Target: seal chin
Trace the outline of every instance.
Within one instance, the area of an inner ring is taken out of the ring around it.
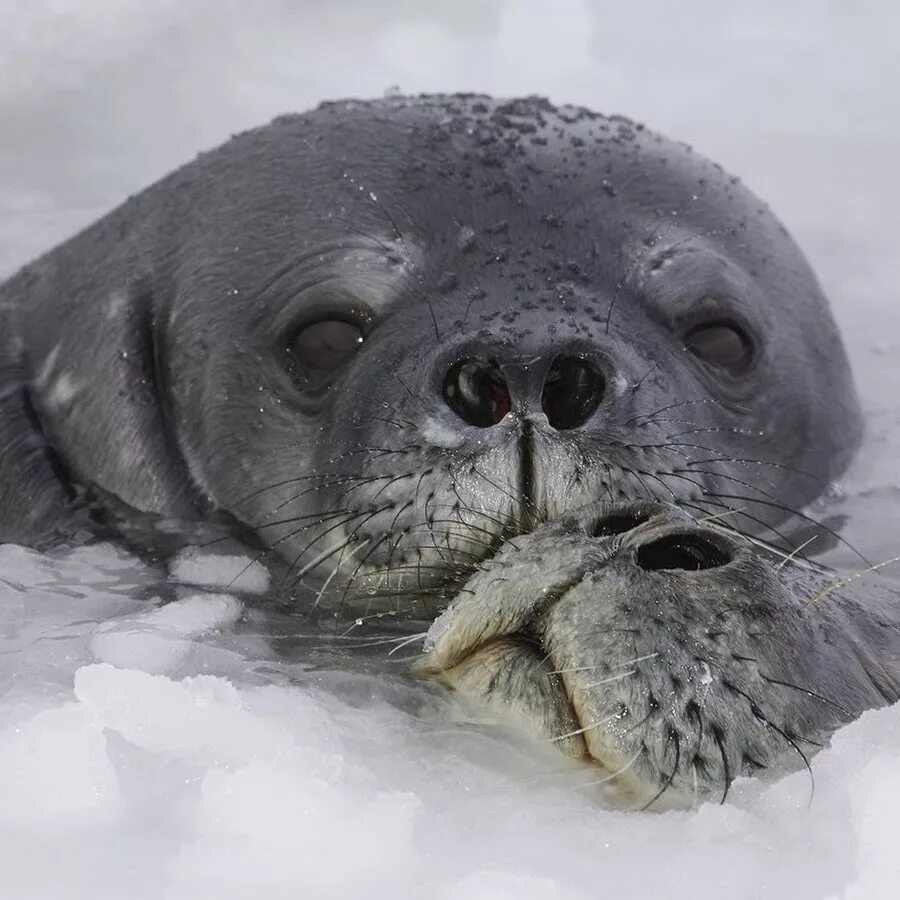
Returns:
[[[676,507],[653,503],[596,503],[507,543],[471,578],[429,632],[420,669],[430,676],[503,712],[569,756],[600,767],[596,782],[610,804],[658,809],[687,806],[706,798],[723,799],[735,777],[802,765],[837,727],[877,702],[871,679],[862,671],[836,697],[822,653],[855,652],[851,632],[836,629],[822,642],[823,618],[803,603],[816,591],[810,571],[783,567],[736,534],[696,523]]]
[[[588,752],[577,715],[560,679],[548,676],[545,655],[539,645],[524,635],[509,635],[480,645],[450,668],[441,670],[432,669],[427,659],[423,661],[422,671],[437,678],[445,684],[464,694],[484,700],[505,719],[521,729],[553,742],[563,753],[576,759],[586,759]]]
[[[589,711],[580,709],[574,697],[568,695],[562,673],[549,670],[547,654],[539,644],[523,635],[495,639],[477,647],[455,665],[445,670],[433,670],[426,658],[420,666],[420,673],[430,676],[456,691],[474,699],[491,710],[495,719],[550,744],[571,759],[588,764],[597,771],[589,786],[597,788],[607,805],[622,807],[647,806],[660,791],[655,783],[636,776],[632,770],[637,755],[626,761],[589,721]],[[682,806],[691,799],[674,793],[666,798],[666,808]]]

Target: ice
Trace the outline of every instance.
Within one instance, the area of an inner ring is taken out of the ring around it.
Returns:
[[[209,586],[220,586],[233,590],[254,593],[263,593],[269,588],[269,572],[258,561],[238,555],[219,555],[204,553],[191,549],[179,553],[170,565],[172,579],[182,583]]]
[[[544,748],[478,719],[477,711],[404,676],[398,664],[379,673],[324,667],[275,653],[253,610],[252,595],[266,588],[264,572],[248,557],[185,553],[163,572],[108,544],[44,555],[13,546],[0,546],[0,898],[32,899],[430,897],[439,900],[586,898],[894,898],[900,876],[895,834],[900,795],[900,708],[871,712],[837,734],[806,770],[779,779],[738,781],[725,804],[650,816],[603,810],[588,783],[593,777]],[[632,3],[527,0],[297,3],[290,0],[90,0],[0,1],[0,273],[6,273],[199,150],[285,110],[303,109],[326,97],[442,89],[541,94],[632,115],[720,160],[769,201],[810,255],[846,334],[868,418],[867,445],[828,510],[849,517],[847,535],[875,561],[897,555],[900,532],[900,262],[895,247],[900,228],[900,117],[898,108],[900,7],[889,2],[712,4],[701,0]],[[832,561],[853,566],[848,551],[834,550]]]
[[[107,754],[102,721],[83,705],[68,704],[40,712],[15,728],[6,730],[0,737],[0,797],[0,823],[7,828],[33,829],[39,833],[51,825],[55,828],[89,828],[117,820],[122,812],[116,772]]]
[[[147,672],[168,671],[198,651],[198,645],[193,639],[199,635],[235,624],[243,608],[237,599],[228,595],[189,596],[188,597],[131,617],[119,617],[100,624],[90,642],[90,651],[97,659],[116,665],[138,667]]]

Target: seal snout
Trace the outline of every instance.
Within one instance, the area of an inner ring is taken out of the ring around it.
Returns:
[[[797,614],[796,578],[733,534],[702,523],[670,503],[597,501],[505,545],[473,575],[428,633],[422,670],[452,687],[517,716],[529,730],[572,757],[600,765],[608,774],[603,778],[632,803],[666,805],[682,805],[707,796],[724,796],[735,776],[790,764],[799,740],[820,741],[822,696],[815,670],[784,654],[785,639],[807,642],[813,623]]]
[[[546,359],[539,357],[526,363],[516,361],[504,362],[486,354],[470,356],[454,362],[447,371],[442,384],[442,396],[447,405],[465,424],[485,428],[498,424],[513,409],[526,413],[540,410],[545,414],[550,425],[557,430],[572,429],[584,424],[598,408],[606,393],[606,378],[598,365],[584,355],[573,353],[561,353]]]

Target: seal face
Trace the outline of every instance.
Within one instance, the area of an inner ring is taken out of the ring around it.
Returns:
[[[861,423],[846,357],[823,295],[800,251],[764,205],[718,166],[634,123],[536,99],[500,102],[481,96],[436,96],[327,104],[236,137],[164,179],[0,287],[2,377],[0,493],[4,538],[31,539],[79,519],[70,502],[74,484],[92,486],[143,512],[178,518],[225,517],[282,565],[286,590],[340,614],[387,609],[430,619],[442,611],[479,565],[520,535],[541,545],[553,581],[562,569],[555,545],[540,544],[543,527],[596,502],[664,504],[671,521],[725,516],[735,533],[785,547],[784,526],[842,470],[856,446]],[[536,641],[547,649],[567,627],[561,603]],[[556,701],[541,688],[529,701],[548,710]]]

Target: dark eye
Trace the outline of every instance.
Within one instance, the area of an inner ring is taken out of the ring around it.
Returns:
[[[725,370],[734,375],[741,375],[749,369],[753,361],[754,351],[753,342],[744,330],[737,324],[726,322],[700,325],[689,331],[684,339],[684,347],[694,355],[708,364]]]
[[[362,329],[357,325],[341,320],[322,320],[306,326],[296,334],[288,349],[297,376],[307,388],[318,387],[325,381],[326,377],[354,354],[363,343],[364,337]]]

